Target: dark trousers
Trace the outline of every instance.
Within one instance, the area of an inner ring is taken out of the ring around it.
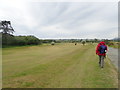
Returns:
[[[102,69],[104,66],[104,60],[105,56],[103,56],[99,55],[99,64]]]

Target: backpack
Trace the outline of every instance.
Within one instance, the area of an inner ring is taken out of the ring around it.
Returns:
[[[107,48],[105,45],[100,45],[99,49],[100,53],[101,54],[107,53],[104,51],[108,49]]]

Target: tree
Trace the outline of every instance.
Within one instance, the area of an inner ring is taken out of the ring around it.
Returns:
[[[94,42],[98,42],[98,38],[97,40],[95,37]]]
[[[0,21],[0,30],[2,30],[2,44],[4,45],[8,45],[10,40],[13,40],[9,38],[13,38],[13,35],[10,34],[13,34],[14,30],[11,25],[11,22],[9,21]]]
[[[9,21],[1,21],[0,24],[0,28],[2,31],[2,33],[7,34],[8,34],[12,33],[13,35],[14,30],[11,25],[11,22]]]
[[[55,41],[54,43],[52,40],[51,45],[55,45]]]
[[[82,41],[82,43],[84,46],[86,42],[84,41]]]

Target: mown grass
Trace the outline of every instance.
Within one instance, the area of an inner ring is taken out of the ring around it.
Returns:
[[[19,87],[26,88],[32,88],[30,87],[39,88],[117,88],[118,86],[118,75],[117,71],[111,63],[109,59],[107,57],[105,60],[105,68],[101,69],[98,65],[98,58],[95,54],[95,45],[86,45],[84,46],[79,44],[75,46],[74,44],[59,44],[54,46],[48,45],[34,46],[10,48],[4,48],[3,51],[3,88],[8,87],[21,88]]]

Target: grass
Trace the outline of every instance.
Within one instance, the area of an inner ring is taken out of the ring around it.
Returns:
[[[108,46],[110,47],[115,48],[117,49],[120,49],[120,42],[110,42],[113,44]]]
[[[52,46],[52,45],[29,46],[23,47],[7,48],[3,48],[3,88],[11,87],[16,88],[21,88],[19,87],[26,88],[75,88],[117,88],[118,86],[118,75],[117,71],[111,63],[109,59],[107,57],[105,60],[105,68],[101,69],[98,65],[98,56],[95,55],[95,45],[86,45],[84,46],[79,44],[75,46],[74,44],[69,44],[65,43],[67,44],[60,44]]]

